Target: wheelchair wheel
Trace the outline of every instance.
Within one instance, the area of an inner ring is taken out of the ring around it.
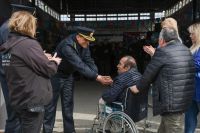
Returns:
[[[139,133],[139,131],[137,129],[135,124],[131,118],[126,114],[124,112],[116,111],[117,112],[110,113],[106,118],[103,125],[103,133]]]

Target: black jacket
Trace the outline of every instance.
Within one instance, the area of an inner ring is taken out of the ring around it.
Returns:
[[[56,49],[58,56],[62,58],[62,60],[58,68],[58,73],[64,76],[70,75],[76,71],[87,77],[92,79],[96,79],[98,72],[98,70],[95,64],[93,59],[91,57],[89,47],[85,48],[82,48],[78,43],[76,40],[76,34],[72,34],[74,35],[71,35],[67,38],[62,41],[61,42],[57,47]]]
[[[56,63],[48,60],[38,42],[34,39],[18,34],[10,34],[8,41],[1,46],[1,49],[4,49],[4,53],[2,57],[2,64],[5,70],[6,80],[8,84],[10,99],[11,104],[14,108],[19,109],[32,107],[36,106],[45,105],[49,103],[52,97],[52,89],[50,81],[51,76],[56,73],[57,67]],[[19,39],[24,39],[20,41]],[[17,40],[19,42],[16,44]]]
[[[140,90],[147,89],[152,82],[154,83],[153,86],[153,111],[154,115],[169,113],[174,112],[183,112],[187,109],[190,104],[191,103],[194,92],[194,84],[195,70],[193,61],[192,56],[188,48],[182,44],[178,41],[175,40],[170,42],[164,47],[156,49],[154,56],[153,56],[151,61],[146,68],[146,69],[141,79],[137,84],[137,88]]]
[[[126,89],[131,86],[135,85],[138,80],[140,80],[141,76],[141,75],[136,68],[133,68],[128,71],[118,75],[114,80],[112,85],[108,88],[107,89],[103,94],[102,97],[105,102],[106,100],[106,103],[109,103],[117,101],[119,102],[123,102],[123,101],[125,97]]]

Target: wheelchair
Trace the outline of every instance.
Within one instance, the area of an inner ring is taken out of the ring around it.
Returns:
[[[97,114],[94,120],[91,130],[92,133],[139,133],[139,132],[135,123],[143,119],[147,116],[147,101],[148,93],[136,94],[132,94],[132,93],[128,87],[126,90],[126,95],[123,103],[115,102],[114,102],[110,104],[98,105],[97,110]]]

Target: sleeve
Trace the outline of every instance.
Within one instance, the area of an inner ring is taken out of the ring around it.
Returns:
[[[83,59],[83,60],[85,63],[86,64],[87,64],[90,69],[97,73],[98,73],[98,69],[94,62],[95,61],[91,58],[91,54],[89,48],[87,48],[86,53]]]
[[[28,66],[36,73],[41,76],[49,78],[55,74],[57,70],[57,64],[53,61],[49,61],[47,57],[45,55],[41,47],[38,42],[34,40],[35,41],[30,40],[32,41],[27,42],[27,44],[23,45],[24,48],[19,52],[23,53],[20,55],[23,57],[21,57]]]
[[[108,88],[107,89],[102,95],[102,99],[105,101],[107,102],[105,103],[110,103],[116,101],[117,97],[121,94],[125,87],[122,81],[121,82],[119,78],[116,78],[111,86]]]
[[[160,70],[164,64],[165,61],[167,61],[165,54],[165,52],[161,50],[163,48],[160,48],[156,50],[155,53],[150,62],[147,66],[141,79],[141,80],[138,81],[136,85],[137,89],[140,91],[145,90],[143,89],[148,89],[150,85],[155,79]]]
[[[63,54],[65,59],[73,66],[75,70],[79,72],[85,76],[92,79],[96,79],[96,78],[98,74],[95,70],[94,72],[94,68],[91,68],[91,66],[85,63],[89,63],[87,62],[90,60],[88,60],[85,62],[84,61],[86,60],[82,60],[78,55],[74,48],[69,45],[64,45],[66,46],[62,48],[62,54]],[[88,57],[89,55],[89,53],[85,53],[87,54]],[[88,50],[87,52],[89,52]]]
[[[194,60],[194,61],[196,72],[200,72],[200,51],[199,49],[196,55],[193,60]]]
[[[7,41],[8,37],[10,31],[9,30],[7,22],[8,24],[7,20],[0,28],[0,45],[1,45]]]

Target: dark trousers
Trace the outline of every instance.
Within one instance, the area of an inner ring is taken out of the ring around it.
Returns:
[[[19,117],[21,127],[20,132],[21,133],[40,133],[41,128],[44,116],[44,112],[30,112],[26,110],[22,110],[22,111],[17,112],[17,116]]]
[[[74,83],[72,75],[64,77],[59,76],[58,74],[54,76],[51,81],[52,82],[53,92],[53,98],[51,102],[47,105],[45,109],[45,113],[43,127],[43,133],[52,133],[55,121],[56,109],[59,96],[61,96],[61,101],[62,111],[63,121],[64,133],[70,133],[75,132],[74,126],[73,113],[74,104],[73,99],[74,92],[73,87],[74,89]]]
[[[1,73],[3,72],[1,68],[0,69],[1,69],[0,72],[1,70],[0,75],[0,80],[1,84],[4,97],[6,106],[7,113],[7,117],[5,129],[5,133],[19,133],[20,131],[20,122],[17,116],[16,117],[16,113],[15,110],[11,107],[9,97],[9,92],[6,80],[5,79],[5,75]]]

